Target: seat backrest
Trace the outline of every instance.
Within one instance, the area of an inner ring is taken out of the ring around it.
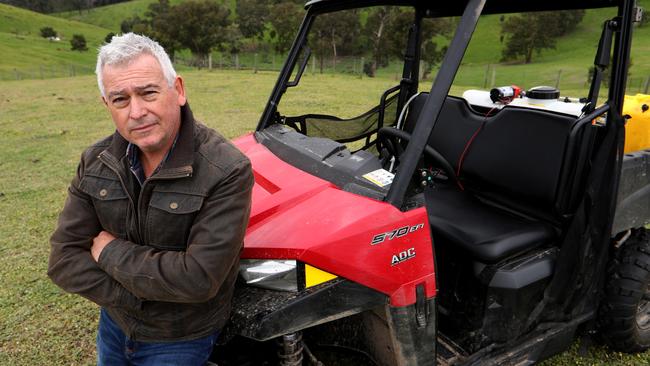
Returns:
[[[578,164],[577,151],[569,151],[580,148],[584,133],[574,133],[577,117],[544,110],[507,106],[489,117],[477,112],[463,98],[447,97],[439,118],[429,139],[429,144],[442,154],[457,171],[461,156],[472,136],[485,123],[466,152],[459,177],[467,188],[497,203],[540,218],[558,218],[568,213],[573,203],[572,196],[580,180],[576,178],[584,170]],[[409,106],[409,114],[404,126],[405,130],[411,132],[427,96],[421,93]]]

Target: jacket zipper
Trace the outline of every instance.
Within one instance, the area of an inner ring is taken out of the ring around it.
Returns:
[[[103,151],[98,157],[100,160],[102,162],[118,176],[120,183],[128,198],[133,212],[136,216],[136,220],[138,224],[136,232],[138,242],[142,242],[142,239],[140,231],[139,218],[139,214],[135,205],[133,197],[130,194],[127,188],[123,178],[119,171],[118,166],[119,162],[110,154]],[[128,227],[128,221],[127,224],[127,233],[129,232]]]

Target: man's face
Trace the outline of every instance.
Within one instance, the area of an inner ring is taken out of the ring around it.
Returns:
[[[130,142],[136,145],[145,153],[164,153],[172,144],[180,125],[180,106],[184,105],[186,101],[182,78],[178,77],[170,88],[159,64],[155,57],[145,54],[123,65],[105,65],[102,71],[104,89],[106,95],[103,99],[112,116],[113,120],[120,135]]]

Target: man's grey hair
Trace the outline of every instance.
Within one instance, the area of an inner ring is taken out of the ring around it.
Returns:
[[[114,36],[110,42],[102,46],[99,50],[96,67],[97,81],[102,97],[106,97],[103,83],[102,74],[103,67],[106,65],[124,65],[140,56],[144,54],[148,54],[156,58],[169,85],[169,88],[173,86],[177,75],[175,70],[168,55],[163,48],[155,41],[145,36],[136,34],[130,32],[119,36]]]

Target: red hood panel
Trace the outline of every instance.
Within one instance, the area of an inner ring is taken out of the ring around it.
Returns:
[[[434,296],[433,255],[428,224],[424,208],[403,212],[386,203],[344,191],[326,181],[300,170],[281,160],[265,147],[257,143],[251,134],[234,141],[235,145],[246,154],[252,163],[255,179],[251,216],[245,239],[243,258],[297,259],[316,267],[375,289],[391,296],[391,302],[395,305],[415,302],[415,284],[424,283],[428,297]],[[370,243],[383,233],[388,233],[382,241],[374,245]],[[392,233],[401,228],[400,233]]]

